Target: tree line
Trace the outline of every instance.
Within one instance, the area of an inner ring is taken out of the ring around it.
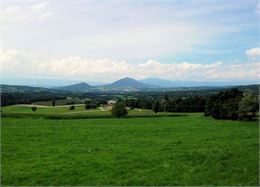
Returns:
[[[218,93],[209,97],[206,103],[205,110],[205,116],[211,116],[216,119],[221,119],[242,120],[246,120],[248,121],[253,120],[256,118],[256,114],[259,109],[259,101],[258,103],[259,98],[251,91],[247,91],[243,92],[235,88],[230,90],[229,90]]]

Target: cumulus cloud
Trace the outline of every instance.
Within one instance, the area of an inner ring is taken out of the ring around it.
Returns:
[[[247,49],[246,53],[249,57],[254,58],[258,57],[259,55],[260,57],[260,48],[253,48],[248,50]]]
[[[169,64],[165,64],[155,60],[149,60],[146,62],[137,64],[133,64],[126,61],[116,61],[108,58],[100,59],[87,59],[76,56],[72,56],[60,58],[45,58],[22,51],[13,49],[9,50],[2,50],[3,56],[3,61],[1,67],[1,71],[3,75],[14,76],[20,75],[21,76],[49,77],[86,80],[109,81],[113,81],[119,78],[125,77],[127,76],[139,79],[150,77],[164,78],[174,80],[238,80],[247,79],[256,80],[260,79],[260,62],[248,63],[225,64],[225,63],[221,61],[209,64],[192,63],[186,62]]]

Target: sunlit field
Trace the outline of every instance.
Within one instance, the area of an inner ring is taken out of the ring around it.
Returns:
[[[90,109],[86,110],[84,107],[84,104],[79,104],[73,105],[75,108],[74,110],[70,110],[70,106],[72,106],[72,105],[68,105],[54,106],[36,105],[32,104],[34,105],[17,105],[2,107],[2,114],[3,116],[14,117],[20,116],[25,117],[39,117],[56,118],[54,117],[61,118],[72,118],[105,117],[112,117],[111,114],[111,106],[106,106],[98,107],[95,109]],[[152,110],[142,109],[132,109],[128,108],[128,112],[130,117],[141,116],[145,117],[158,116],[171,116],[182,115],[184,114],[164,112],[159,112],[155,114]],[[38,107],[37,108],[35,112],[30,108],[34,106]]]
[[[221,120],[215,120],[200,113],[195,113],[176,117],[145,118],[99,119],[74,119],[66,120],[19,118],[2,118],[1,136],[2,150],[2,185],[16,186],[21,185],[103,185],[231,185],[259,185],[259,129],[258,122],[245,122]],[[37,112],[48,112],[48,110],[56,110],[62,113],[69,112],[67,108],[38,108]],[[30,112],[27,107],[22,107],[20,112]],[[7,111],[14,107],[4,107],[2,111]],[[79,107],[74,111],[85,111]]]

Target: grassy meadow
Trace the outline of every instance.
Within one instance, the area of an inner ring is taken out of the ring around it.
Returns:
[[[59,120],[40,118],[35,119],[29,118],[2,118],[1,135],[2,152],[1,183],[8,186],[65,185],[158,185],[229,185],[236,186],[241,185],[258,186],[259,182],[259,127],[258,122],[244,122],[221,120],[215,120],[200,113],[194,113],[176,117],[104,119],[81,119]],[[50,110],[56,110],[62,113],[69,110],[56,107],[52,109],[38,107],[37,112],[46,113]],[[4,107],[2,112],[15,111],[10,107]],[[21,113],[30,112],[25,108],[19,108]],[[80,111],[80,107],[76,107],[75,112]]]
[[[69,110],[70,106],[73,106],[71,105],[51,106],[42,105],[38,105],[32,104],[34,105],[14,105],[10,106],[2,107],[1,112],[2,110],[2,115],[7,117],[40,117],[64,119],[76,118],[95,118],[99,117],[103,118],[104,117],[108,118],[112,117],[111,114],[111,106],[108,106],[98,107],[95,109],[90,109],[86,110],[84,107],[84,104],[74,104],[75,108],[74,110]],[[169,116],[184,115],[184,114],[165,112],[159,112],[155,114],[152,110],[144,109],[139,109],[135,108],[137,109],[128,109],[128,117],[152,117]],[[36,105],[37,109],[34,113],[31,108],[31,107]]]

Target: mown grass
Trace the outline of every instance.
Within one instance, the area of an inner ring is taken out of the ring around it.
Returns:
[[[10,185],[14,186],[21,185],[128,185],[231,185],[235,186],[242,185],[259,186],[259,129],[258,122],[245,122],[216,120],[205,117],[201,114],[189,114],[189,116],[153,118],[106,119],[50,120],[46,119],[2,118],[2,134],[1,138],[2,148],[2,173],[1,177],[2,185]]]
[[[12,117],[21,118],[25,117],[34,118],[41,118],[39,117],[50,119],[77,119],[100,118],[112,118],[111,113],[111,107],[99,107],[96,109],[92,109],[86,110],[83,105],[73,105],[75,106],[75,110],[69,110],[70,106],[65,105],[63,106],[51,107],[37,106],[37,109],[34,113],[31,109],[32,105],[12,105],[14,106],[10,106],[2,107],[2,117]],[[151,110],[143,109],[136,109],[130,110],[129,108],[127,117],[154,117],[171,116],[184,115],[182,114],[165,112],[161,112],[155,113]]]

